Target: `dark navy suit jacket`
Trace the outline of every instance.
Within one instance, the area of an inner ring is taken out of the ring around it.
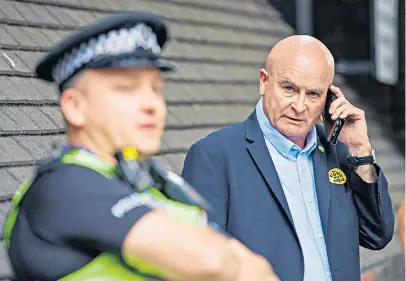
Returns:
[[[281,281],[301,281],[304,276],[304,263],[301,248],[283,190],[254,111],[245,122],[235,124],[215,132],[200,140],[191,147],[185,159],[183,177],[197,189],[212,205],[212,210],[209,215],[220,227],[242,242],[252,250],[266,257]],[[326,241],[328,255],[333,281],[360,281],[359,245],[371,249],[378,250],[386,246],[392,238],[394,227],[394,215],[388,191],[388,183],[382,171],[378,166],[379,179],[377,183],[365,183],[347,164],[348,149],[340,142],[335,146],[329,145],[326,140],[323,127],[317,124],[318,144],[324,147],[324,153],[317,148],[312,152],[317,195],[323,231]],[[333,168],[340,168],[347,176],[346,184],[334,184],[329,181],[328,171]]]

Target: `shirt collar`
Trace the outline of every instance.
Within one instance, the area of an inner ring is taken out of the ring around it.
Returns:
[[[272,125],[269,120],[265,114],[263,107],[263,98],[261,97],[256,106],[256,113],[259,125],[265,137],[277,150],[283,157],[292,159],[296,159],[302,149],[284,136],[274,127]],[[307,136],[306,141],[306,146],[302,151],[308,155],[313,151],[317,144],[317,136],[316,127],[314,126]]]

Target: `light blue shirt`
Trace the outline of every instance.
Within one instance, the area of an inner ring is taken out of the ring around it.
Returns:
[[[256,113],[259,124],[264,136],[266,144],[282,185],[283,190],[292,216],[295,228],[298,235],[304,258],[304,281],[330,281],[332,280],[318,206],[315,184],[313,166],[311,153],[317,145],[317,135],[315,126],[309,133],[306,140],[306,145],[303,150],[285,137],[273,127],[264,112],[263,107],[263,99],[261,98],[256,107]]]

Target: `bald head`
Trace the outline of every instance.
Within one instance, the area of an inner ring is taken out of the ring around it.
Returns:
[[[332,55],[326,46],[318,40],[310,36],[296,35],[284,39],[277,43],[272,49],[266,61],[266,69],[261,69],[259,75],[260,94],[263,98],[263,105],[264,111],[272,125],[280,132],[294,143],[303,148],[308,134],[320,119],[325,104],[327,92],[333,82],[334,74],[334,60]]]
[[[270,73],[280,70],[283,66],[290,65],[288,66],[300,65],[312,67],[317,67],[326,75],[330,77],[332,82],[334,74],[334,59],[331,53],[325,45],[320,41],[313,37],[305,35],[295,35],[286,38],[280,41],[273,47],[266,60],[266,70]]]

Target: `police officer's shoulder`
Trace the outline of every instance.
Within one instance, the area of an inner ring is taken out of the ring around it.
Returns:
[[[173,69],[172,65],[161,58],[161,52],[169,37],[168,29],[163,19],[159,16],[155,14],[147,12],[125,12],[106,17],[75,32],[57,45],[42,59],[38,63],[35,70],[37,76],[45,81],[54,82],[61,88],[63,84],[81,70],[85,68],[119,68],[143,66],[155,66],[164,71]]]
[[[132,191],[130,186],[116,179],[109,178],[96,171],[83,166],[72,164],[63,164],[56,167],[52,167],[48,170],[43,170],[37,181],[34,182],[32,187],[29,192],[33,198],[34,197],[37,202],[45,202],[48,200],[54,201],[59,199],[62,200],[75,200],[75,198],[90,196],[97,196],[97,194],[115,194],[119,196],[125,196]]]

